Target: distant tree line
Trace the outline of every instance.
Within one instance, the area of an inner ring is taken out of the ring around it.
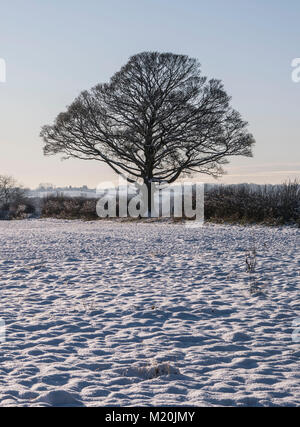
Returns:
[[[300,182],[296,180],[279,185],[255,185],[247,184],[229,185],[207,184],[205,190],[205,220],[220,223],[226,222],[247,224],[251,223],[272,225],[297,224],[300,228]],[[60,193],[39,199],[27,197],[27,192],[12,176],[0,175],[0,219],[24,219],[37,216],[47,218],[95,220],[99,219],[96,212],[97,199],[84,197],[67,197]],[[134,195],[127,197],[129,202]],[[179,217],[172,220],[181,220]],[[118,214],[118,203],[117,205],[117,216]]]
[[[300,182],[296,181],[290,181],[280,185],[252,185],[248,184],[230,185],[206,185],[205,194],[205,220],[220,223],[228,222],[232,223],[251,224],[251,223],[272,225],[297,224],[300,228]],[[44,217],[50,217],[68,219],[79,219],[94,220],[99,219],[96,213],[96,209],[97,199],[78,198],[74,198],[58,195],[44,198],[41,203],[41,215]],[[181,220],[180,218],[172,218],[176,221]],[[118,214],[118,204],[117,206],[117,216]]]

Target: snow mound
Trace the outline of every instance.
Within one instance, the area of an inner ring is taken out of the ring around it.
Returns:
[[[248,334],[241,332],[231,332],[223,335],[223,339],[226,341],[233,342],[237,342],[250,341],[251,339],[251,338]]]
[[[66,407],[79,406],[83,406],[82,401],[81,403],[80,398],[78,395],[62,390],[58,390],[56,391],[52,391],[46,394],[39,399],[39,402],[49,404],[50,406],[57,407]]]

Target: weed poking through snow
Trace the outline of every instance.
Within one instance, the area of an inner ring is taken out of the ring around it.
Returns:
[[[246,252],[246,272],[247,272],[249,276],[249,280],[250,294],[253,295],[264,294],[265,289],[265,285],[260,285],[255,274],[256,273],[257,261],[257,251],[255,247],[254,248]]]

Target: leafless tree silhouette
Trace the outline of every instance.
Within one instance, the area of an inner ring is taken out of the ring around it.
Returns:
[[[252,156],[251,148],[255,141],[253,137],[247,130],[247,124],[230,105],[230,98],[226,93],[220,80],[210,80],[202,76],[198,61],[187,56],[168,53],[144,52],[131,57],[128,63],[112,77],[109,83],[97,85],[89,91],[82,92],[68,108],[66,112],[59,114],[53,125],[43,127],[41,133],[44,143],[44,155],[63,153],[65,158],[73,157],[87,160],[91,159],[106,163],[118,174],[125,175],[130,182],[142,181],[149,188],[152,182],[161,182],[174,183],[180,176],[198,173],[208,174],[217,177],[224,173],[223,167],[231,156]]]
[[[11,202],[15,201],[23,196],[24,192],[13,177],[4,175],[0,175],[0,204],[7,205]]]

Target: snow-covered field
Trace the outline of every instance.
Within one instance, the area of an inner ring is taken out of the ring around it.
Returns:
[[[300,376],[299,372],[300,342],[292,341],[293,321],[300,317],[300,276],[299,229],[208,225],[198,229],[188,229],[181,224],[125,223],[104,221],[92,222],[48,220],[0,222],[0,279],[1,285],[0,316],[6,323],[6,342],[0,343],[0,406],[102,405],[140,406],[185,405],[200,406],[223,405],[253,406],[260,405],[300,405]],[[246,272],[246,252],[256,247],[258,267],[252,275]]]

